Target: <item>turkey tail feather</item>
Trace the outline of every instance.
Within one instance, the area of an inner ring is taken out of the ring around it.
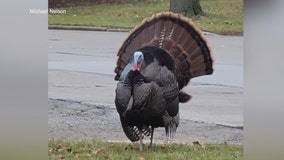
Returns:
[[[176,70],[175,74],[177,78],[179,85],[180,90],[189,83],[190,79],[195,77],[212,74],[213,72],[213,63],[214,63],[212,51],[207,42],[201,30],[196,27],[191,20],[187,18],[180,15],[169,12],[164,12],[152,16],[151,18],[145,20],[139,25],[134,28],[130,33],[119,50],[117,56],[118,56],[117,65],[115,69],[116,77],[115,75],[115,80],[118,80],[122,72],[129,60],[133,53],[137,50],[144,47],[150,46],[159,48],[163,49],[174,59],[176,66]]]
[[[122,117],[120,117],[120,119],[122,126],[123,130],[125,134],[129,139],[130,140],[133,142],[138,141],[139,139],[139,129],[135,126],[131,126],[126,123]],[[151,128],[149,127],[144,126],[142,129],[143,137],[146,136],[150,136],[151,130]]]

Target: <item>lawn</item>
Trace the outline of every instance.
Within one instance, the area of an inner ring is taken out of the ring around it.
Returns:
[[[196,143],[195,145],[191,144],[154,144],[154,148],[152,152],[148,147],[149,143],[145,145],[145,149],[143,152],[139,152],[138,143],[134,143],[108,142],[103,142],[96,140],[56,140],[52,139],[48,141],[48,159],[53,160],[61,160],[65,159],[72,160],[78,159],[82,160],[89,159],[98,160],[113,159],[117,160],[121,159],[126,160],[188,160],[239,160],[243,159],[243,149],[242,145],[216,144],[207,144],[207,145]]]
[[[143,2],[128,4],[111,4],[89,5],[85,4],[78,6],[74,7],[60,8],[66,10],[66,14],[49,14],[49,25],[60,25],[83,26],[95,26],[99,27],[120,28],[128,28],[130,29],[141,22],[145,18],[150,17],[154,14],[160,12],[169,11],[169,0],[146,0]],[[238,35],[243,33],[243,0],[201,0],[200,2],[203,10],[208,16],[200,16],[192,17],[193,21],[201,30],[226,35]]]

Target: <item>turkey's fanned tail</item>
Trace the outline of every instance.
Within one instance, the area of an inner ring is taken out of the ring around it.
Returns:
[[[196,77],[204,75],[208,75],[213,73],[213,55],[212,51],[207,42],[202,32],[193,24],[191,20],[187,18],[180,15],[169,12],[164,12],[152,16],[151,18],[145,20],[139,25],[135,27],[126,39],[120,49],[117,55],[118,56],[117,65],[115,69],[116,77],[115,75],[115,80],[118,80],[123,70],[129,61],[132,54],[137,50],[143,47],[149,46],[158,47],[164,50],[171,55],[175,62],[176,66],[176,70],[175,74],[177,78],[179,85],[180,90],[189,83],[190,79]]]

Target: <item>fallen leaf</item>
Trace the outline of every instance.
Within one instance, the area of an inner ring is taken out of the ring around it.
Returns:
[[[95,156],[96,155],[103,154],[105,153],[105,150],[102,148],[100,148],[94,151]]]
[[[127,160],[131,160],[133,159],[129,156],[129,157],[125,159]]]
[[[54,148],[49,149],[49,152],[53,153],[60,152],[66,149],[68,147],[64,146],[61,146],[63,145],[59,144]]]
[[[193,145],[200,146],[200,145],[199,141],[193,141],[193,143],[192,141]]]
[[[54,150],[52,147],[50,150],[49,148],[49,152],[52,153],[53,153],[53,149]]]
[[[196,146],[200,147],[204,149],[206,148],[206,144],[202,143],[198,142],[200,141],[195,141],[193,142],[192,142],[194,146]]]
[[[145,158],[143,157],[139,157],[139,160],[145,160]]]

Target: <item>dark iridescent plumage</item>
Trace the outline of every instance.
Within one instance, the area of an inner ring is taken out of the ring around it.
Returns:
[[[132,141],[136,141],[140,140],[140,148],[142,151],[142,137],[151,135],[151,147],[154,129],[155,127],[165,127],[168,139],[171,139],[174,134],[179,123],[179,103],[183,103],[189,101],[191,96],[181,90],[188,84],[191,78],[204,75],[213,74],[213,58],[211,50],[208,45],[200,30],[196,28],[189,19],[169,12],[159,14],[155,15],[149,19],[145,20],[131,32],[119,50],[117,64],[115,71],[116,75],[114,79],[119,81],[117,85],[116,92],[115,102],[117,110],[120,116],[122,127],[127,137]]]

